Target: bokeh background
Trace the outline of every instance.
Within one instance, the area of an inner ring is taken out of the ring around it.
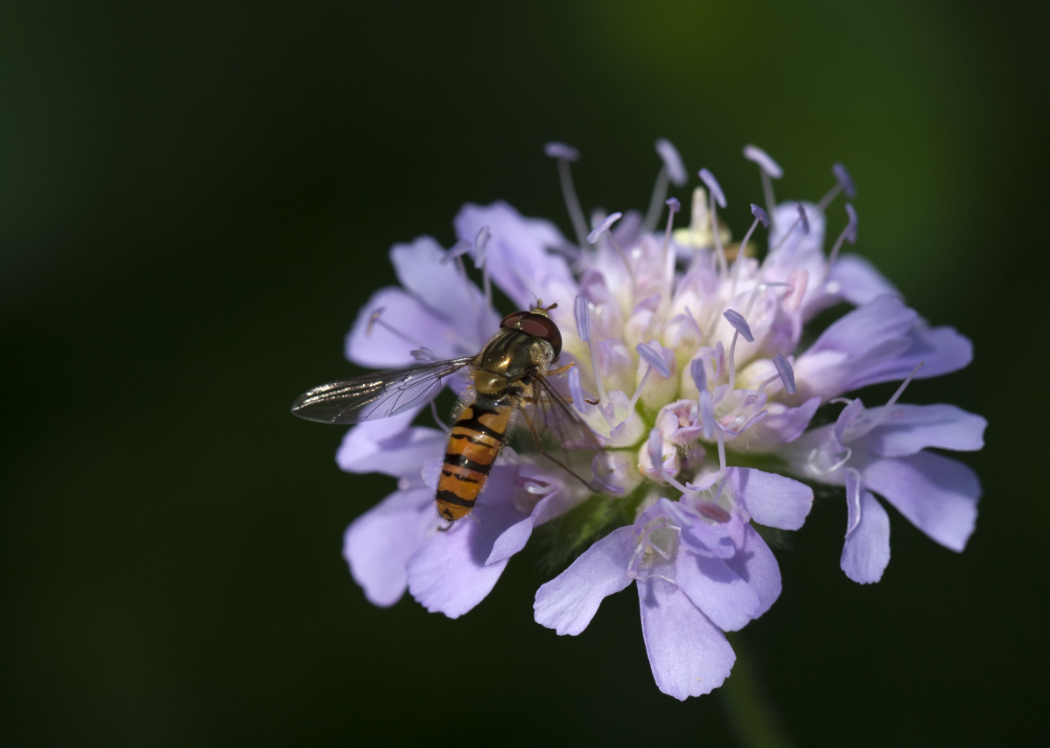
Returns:
[[[846,511],[839,501],[823,501],[780,559],[786,590],[776,606],[742,634],[785,729],[797,745],[1027,745],[1047,736],[1047,552],[1045,340],[1048,89],[1045,9],[946,0],[942,2],[204,3],[4,3],[0,8],[0,350],[4,391],[0,457],[0,742],[6,745],[700,744],[734,744],[717,694],[681,704],[657,692],[647,666],[633,593],[609,598],[582,637],[560,638],[532,622],[532,593],[545,578],[532,551],[515,559],[491,596],[460,621],[428,614],[409,598],[388,610],[369,606],[339,557],[343,528],[392,489],[392,479],[342,474],[332,460],[343,430],[297,421],[286,411],[306,387],[356,372],[342,357],[342,338],[370,292],[393,281],[387,247],[425,233],[452,244],[451,220],[462,203],[503,199],[570,230],[545,142],[557,138],[583,150],[575,176],[585,207],[645,208],[659,162],[651,144],[659,136],[676,142],[691,172],[710,167],[729,195],[728,221],[742,232],[761,187],[740,147],[757,142],[784,166],[779,196],[817,198],[831,186],[830,163],[845,161],[859,186],[860,251],[875,262],[933,324],[953,324],[975,341],[977,360],[964,372],[911,385],[911,402],[953,402],[990,418],[986,450],[964,458],[981,474],[985,491],[977,532],[962,556],[936,546],[891,510],[894,556],[881,584],[860,588],[837,568]]]

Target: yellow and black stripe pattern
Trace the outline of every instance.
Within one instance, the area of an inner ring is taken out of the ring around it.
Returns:
[[[450,432],[449,442],[438,483],[436,502],[439,514],[450,522],[460,519],[471,512],[502,447],[514,405],[504,404],[488,406],[475,401],[463,410]]]

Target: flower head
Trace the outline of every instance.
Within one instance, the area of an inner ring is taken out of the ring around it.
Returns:
[[[344,555],[371,602],[392,605],[407,590],[427,608],[456,618],[480,603],[510,560],[538,528],[545,533],[554,565],[576,560],[536,593],[536,620],[562,634],[579,634],[607,595],[637,584],[649,661],[659,688],[679,699],[711,691],[726,679],[735,657],[724,636],[767,611],[782,589],[776,558],[754,526],[796,531],[813,506],[812,482],[845,486],[851,517],[841,566],[856,581],[877,581],[888,558],[888,520],[872,493],[880,494],[935,540],[959,551],[972,531],[979,488],[970,469],[926,448],[979,449],[984,421],[950,406],[888,406],[867,410],[854,399],[832,425],[809,428],[817,409],[858,388],[913,376],[935,376],[963,368],[973,357],[969,341],[950,327],[932,327],[905,305],[896,289],[865,260],[840,250],[857,239],[857,210],[826,213],[838,195],[856,196],[852,179],[841,164],[834,167],[835,185],[819,202],[775,202],[773,184],[784,172],[767,153],[748,145],[744,156],[759,165],[765,208],[751,204],[749,226],[738,244],[723,217],[731,204],[712,172],[702,169],[687,226],[674,229],[681,203],[666,191],[685,182],[686,170],[674,146],[662,139],[656,146],[662,163],[648,212],[597,213],[586,221],[569,170],[580,154],[565,144],[549,143],[546,153],[556,160],[576,241],[569,241],[548,221],[525,218],[505,203],[466,206],[454,220],[458,243],[449,251],[425,237],[390,253],[403,288],[383,288],[364,307],[346,343],[351,361],[381,368],[478,354],[500,327],[491,289],[496,286],[521,310],[548,300],[544,309],[560,330],[563,350],[548,383],[568,403],[546,409],[525,398],[522,437],[504,448],[470,517],[445,527],[431,507],[449,441],[444,430],[411,424],[437,389],[394,418],[355,425],[340,448],[339,465],[353,472],[379,470],[399,478],[396,491],[349,526]],[[853,307],[806,348],[802,344],[818,312],[841,303]],[[469,372],[446,382],[469,403],[473,397]],[[826,250],[827,226],[845,220],[840,233]],[[767,231],[766,251],[757,249]]]

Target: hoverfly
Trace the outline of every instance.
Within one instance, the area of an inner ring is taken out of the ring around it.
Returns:
[[[564,443],[568,427],[574,430],[573,443],[591,449],[601,449],[596,437],[547,380],[547,376],[567,370],[571,365],[552,371],[548,368],[561,352],[562,342],[560,330],[547,313],[557,305],[544,308],[539,303],[528,311],[517,311],[502,318],[499,331],[477,356],[432,362],[400,369],[378,372],[319,386],[303,394],[293,404],[290,412],[301,418],[330,424],[349,424],[393,416],[428,398],[442,387],[444,378],[468,366],[473,391],[459,402],[437,488],[435,499],[439,515],[451,523],[469,515],[506,440],[512,416],[519,409],[541,452],[588,486],[588,482],[542,448],[540,437],[524,406],[533,403],[545,409],[546,420],[557,422]]]

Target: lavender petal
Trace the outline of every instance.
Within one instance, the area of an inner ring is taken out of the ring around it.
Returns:
[[[861,584],[877,583],[881,578],[890,558],[890,527],[888,514],[869,491],[862,491],[860,495],[860,507],[855,506],[853,502],[848,502],[848,527],[853,528],[846,537],[839,565],[850,579]]]
[[[638,545],[638,539],[632,526],[626,526],[618,529],[596,542],[557,577],[541,586],[537,592],[534,605],[535,620],[543,626],[554,629],[560,635],[577,635],[585,629],[597,611],[601,602],[606,596],[625,589],[632,581],[626,574],[629,562]]]
[[[680,551],[675,567],[675,581],[682,592],[717,626],[725,631],[736,631],[743,627],[756,616],[761,605],[758,595],[745,581],[722,560]]]
[[[752,468],[733,467],[728,469],[727,476],[734,493],[754,520],[760,524],[787,530],[796,530],[802,527],[812,507],[814,496],[811,487],[790,478]]]
[[[691,601],[686,595],[670,583],[660,579],[638,580],[643,636],[655,681],[661,691],[680,700],[708,693],[721,685],[729,674],[735,661],[735,655],[724,635]]]

